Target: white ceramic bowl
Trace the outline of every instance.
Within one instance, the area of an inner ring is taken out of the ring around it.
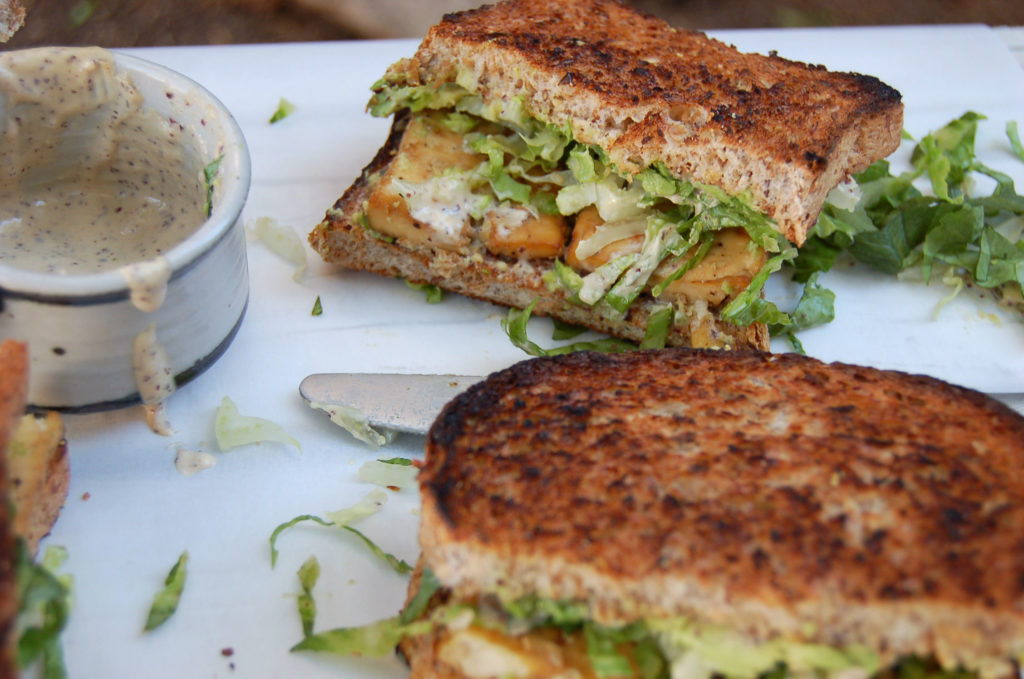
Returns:
[[[117,68],[126,72],[143,96],[146,107],[193,129],[199,158],[222,157],[210,216],[193,234],[164,253],[171,269],[164,302],[155,312],[141,312],[131,301],[127,281],[119,271],[69,275],[38,273],[0,263],[0,338],[28,342],[31,360],[29,401],[35,407],[75,412],[106,409],[140,402],[132,365],[133,340],[153,323],[178,386],[207,369],[229,347],[244,317],[249,289],[244,232],[240,217],[250,186],[250,160],[243,134],[228,110],[207,90],[179,73],[136,57],[114,53]]]

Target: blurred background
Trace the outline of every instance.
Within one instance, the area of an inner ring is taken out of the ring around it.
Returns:
[[[45,44],[98,45],[109,47],[251,43],[377,38],[419,37],[446,12],[482,4],[466,0],[226,0],[23,0],[28,13],[25,25],[2,49],[11,49]],[[704,29],[758,27],[837,26],[900,24],[983,23],[991,25],[1024,25],[1024,0],[730,0],[635,0],[632,4],[677,26]]]

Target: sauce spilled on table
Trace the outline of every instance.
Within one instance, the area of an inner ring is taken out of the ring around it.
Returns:
[[[31,271],[67,276],[118,270],[128,283],[133,305],[145,313],[161,307],[172,269],[163,254],[197,230],[206,219],[204,160],[188,150],[200,148],[189,129],[143,105],[143,98],[127,74],[119,71],[111,53],[99,48],[43,48],[0,53],[0,263]],[[153,432],[171,435],[163,403],[176,388],[170,365],[152,324],[135,338],[132,361],[135,380]]]

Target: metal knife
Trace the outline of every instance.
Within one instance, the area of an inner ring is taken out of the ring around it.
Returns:
[[[300,384],[299,393],[310,405],[345,406],[358,410],[371,426],[424,435],[446,403],[473,384],[484,379],[480,376],[449,375],[349,373],[321,373],[307,376]]]

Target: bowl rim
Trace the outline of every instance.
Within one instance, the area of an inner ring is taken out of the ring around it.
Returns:
[[[201,257],[227,235],[240,216],[247,199],[251,182],[251,160],[246,140],[238,123],[223,102],[202,85],[182,73],[147,59],[108,49],[118,68],[130,75],[137,73],[165,82],[172,89],[194,92],[213,108],[225,132],[222,166],[235,168],[235,172],[221,175],[220,191],[209,216],[197,230],[163,254],[170,265],[172,280],[186,271]],[[11,297],[66,304],[99,303],[125,298],[130,295],[128,283],[118,269],[84,274],[54,274],[27,270],[0,262],[0,298]]]

